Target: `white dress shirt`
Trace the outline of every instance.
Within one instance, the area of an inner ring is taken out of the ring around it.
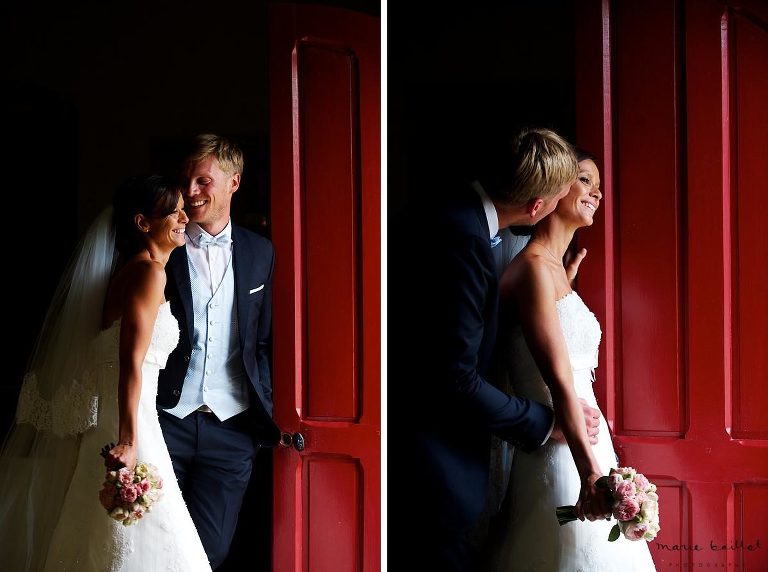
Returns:
[[[186,236],[187,253],[200,273],[202,278],[210,284],[212,292],[215,292],[223,277],[232,256],[232,244],[231,240],[232,226],[231,219],[227,225],[216,237],[212,237],[196,223],[192,222],[187,223]],[[221,245],[199,246],[200,235],[213,238],[226,237],[230,240],[228,246]]]
[[[499,226],[498,215],[495,207],[492,201],[478,181],[473,181],[471,185],[481,198],[486,217],[488,222],[489,230],[489,239],[491,239],[499,233]]]

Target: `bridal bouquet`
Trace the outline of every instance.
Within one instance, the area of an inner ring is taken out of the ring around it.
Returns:
[[[99,499],[102,505],[106,509],[108,516],[126,526],[134,524],[143,517],[162,496],[163,481],[154,465],[146,463],[139,462],[133,471],[125,467],[115,470],[107,470],[102,488],[99,493]]]
[[[605,490],[610,496],[612,504],[612,515],[619,521],[610,531],[608,541],[615,541],[622,534],[629,540],[643,540],[652,541],[660,530],[659,518],[658,496],[656,492],[656,486],[643,475],[631,467],[621,467],[611,470],[608,476],[603,476],[596,482],[596,486]],[[577,519],[574,506],[561,506],[555,509],[560,526]]]

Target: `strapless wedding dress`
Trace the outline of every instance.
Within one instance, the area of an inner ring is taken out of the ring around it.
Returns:
[[[580,479],[567,444],[551,441],[529,454],[519,451],[514,453],[505,504],[506,511],[500,521],[505,529],[493,537],[498,539],[492,549],[492,569],[496,571],[555,572],[611,572],[654,571],[655,567],[646,541],[630,541],[622,536],[615,543],[607,540],[615,521],[576,521],[559,526],[555,513],[556,506],[576,504],[580,490]],[[555,303],[565,338],[573,371],[576,394],[593,407],[598,407],[592,385],[601,333],[599,322],[574,290]],[[502,350],[511,387],[515,394],[552,405],[551,396],[528,349],[520,328],[516,325],[503,334]],[[592,449],[604,475],[618,464],[606,421],[601,414],[598,442]]]
[[[82,434],[77,464],[48,552],[45,571],[100,572],[190,572],[211,570],[203,547],[183,499],[175,477],[170,456],[162,434],[155,402],[157,393],[158,375],[179,340],[178,324],[167,302],[160,306],[151,341],[142,368],[142,384],[138,415],[138,460],[156,465],[164,481],[162,497],[140,521],[130,526],[124,526],[109,517],[99,501],[99,493],[105,474],[103,458],[98,454],[104,445],[115,440],[118,435],[118,410],[117,406],[119,321],[100,333],[95,341],[98,360],[91,372],[98,387],[99,404],[97,425]]]

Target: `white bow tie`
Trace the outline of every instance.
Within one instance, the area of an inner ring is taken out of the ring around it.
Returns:
[[[202,232],[198,237],[198,244],[200,247],[213,245],[226,246],[230,244],[231,240],[229,236],[225,234],[221,234],[216,237],[212,237]]]

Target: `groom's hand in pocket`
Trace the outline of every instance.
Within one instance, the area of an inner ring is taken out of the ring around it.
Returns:
[[[599,410],[589,406],[583,398],[579,398],[579,403],[583,412],[586,429],[590,444],[594,445],[598,443],[599,423],[600,414]],[[556,419],[550,438],[561,442],[565,442],[565,438]]]

